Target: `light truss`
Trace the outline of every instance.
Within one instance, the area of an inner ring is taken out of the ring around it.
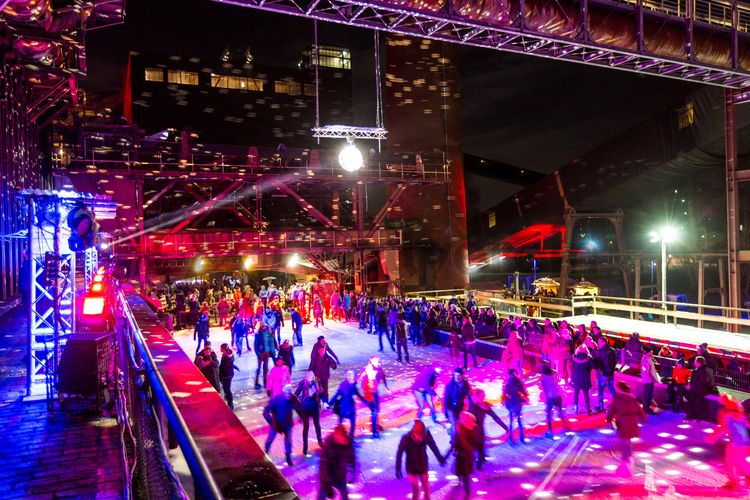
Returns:
[[[385,140],[387,135],[387,130],[381,127],[362,127],[342,125],[325,125],[327,126],[317,127],[312,129],[314,138],[320,138],[347,139],[374,140]]]
[[[584,64],[738,89],[750,86],[750,72],[704,64],[687,56],[684,61],[642,51],[624,49],[616,46],[596,43],[588,36],[564,37],[533,31],[523,21],[510,25],[481,21],[464,16],[448,1],[439,9],[434,5],[428,5],[422,10],[371,0],[213,0],[222,3],[275,12],[419,37]]]

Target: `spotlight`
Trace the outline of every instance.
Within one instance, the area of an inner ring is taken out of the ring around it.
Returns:
[[[353,141],[350,140],[348,144],[340,151],[338,159],[340,165],[345,171],[354,172],[363,167],[363,154],[354,146]]]
[[[204,259],[202,258],[198,258],[195,263],[194,268],[196,272],[200,272],[203,270],[204,264]]]
[[[297,266],[299,262],[299,258],[298,254],[293,254],[289,259],[287,263],[287,267],[295,267]]]
[[[249,256],[245,258],[243,265],[245,270],[249,270],[252,267],[253,263],[253,258],[250,256]]]

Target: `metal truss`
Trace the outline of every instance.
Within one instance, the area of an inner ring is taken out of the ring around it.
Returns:
[[[76,253],[69,248],[68,241],[70,230],[65,222],[69,209],[79,203],[84,203],[93,211],[98,219],[113,219],[117,204],[105,197],[82,194],[70,191],[32,190],[28,189],[20,192],[17,197],[25,202],[27,208],[28,222],[27,238],[29,251],[30,283],[30,304],[28,328],[27,395],[46,394],[49,399],[54,391],[54,377],[62,350],[69,336],[75,332],[76,286]],[[87,288],[92,281],[98,265],[98,251],[91,247],[84,254],[84,282]]]
[[[148,242],[145,251],[145,257],[150,260],[191,258],[200,255],[210,258],[215,257],[240,257],[252,252],[267,254],[314,253],[342,253],[358,250],[374,250],[400,247],[403,243],[401,230],[378,230],[370,236],[360,236],[357,230],[327,230],[276,231],[240,231],[234,230],[181,232],[170,235],[168,231],[154,232]],[[134,238],[114,244],[113,249],[118,258],[136,258],[142,255],[142,250]]]
[[[222,3],[333,22],[419,37],[585,64],[732,88],[743,88],[750,85],[750,74],[745,71],[706,64],[687,56],[684,60],[597,43],[592,40],[586,28],[588,19],[585,19],[578,36],[565,37],[534,31],[527,27],[522,14],[514,25],[475,20],[462,14],[451,1],[438,5],[426,4],[423,10],[371,0],[213,0]],[[728,31],[736,41],[737,29],[736,24]],[[620,4],[629,8],[636,7]]]
[[[97,247],[89,247],[84,252],[84,289],[88,290],[98,269],[99,263],[99,257]]]
[[[312,129],[313,133],[313,137],[318,138],[349,139],[372,140],[385,140],[387,135],[387,130],[381,127],[363,127],[340,125],[325,125],[327,126],[317,127]]]
[[[70,232],[60,222],[68,210],[56,199],[46,198],[46,204],[37,204],[35,199],[29,198],[29,212],[30,224],[29,237],[31,285],[30,290],[30,319],[28,329],[29,358],[28,362],[27,395],[40,395],[48,392],[48,378],[54,375],[62,348],[75,327],[75,253],[68,250],[67,241]],[[48,277],[46,264],[48,257],[54,262],[55,275]]]

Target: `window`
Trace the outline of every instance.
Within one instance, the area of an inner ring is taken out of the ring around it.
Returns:
[[[235,76],[221,75],[211,74],[211,86],[217,88],[236,89],[262,92],[264,84],[263,80],[258,78],[251,78]]]
[[[161,82],[165,81],[164,80],[164,73],[162,68],[145,68],[145,81]]]
[[[317,46],[313,46],[310,52],[310,66],[315,66],[319,61],[320,67],[347,69],[351,70],[351,54],[347,49],[331,46],[319,46],[319,55]]]
[[[497,212],[493,211],[489,213],[488,228],[492,228],[496,226],[496,213]]]
[[[281,94],[295,95],[300,95],[301,91],[301,87],[300,83],[293,81],[275,81],[275,92]]]
[[[173,83],[185,85],[198,85],[198,73],[180,70],[168,70],[168,82]]]

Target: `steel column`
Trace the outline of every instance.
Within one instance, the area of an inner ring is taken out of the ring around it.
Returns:
[[[736,128],[735,121],[735,105],[733,101],[733,91],[725,88],[725,140],[726,174],[727,213],[728,286],[729,308],[740,308],[740,272],[738,239],[739,241],[739,230],[737,218],[738,200],[738,182],[736,178],[737,162]],[[731,325],[731,330],[736,331],[737,326]],[[734,312],[731,317],[737,317]]]

